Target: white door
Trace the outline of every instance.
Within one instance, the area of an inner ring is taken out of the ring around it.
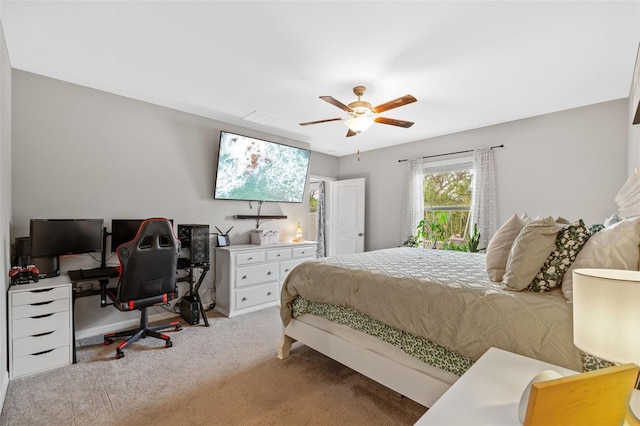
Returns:
[[[345,254],[364,252],[365,209],[365,178],[358,178],[333,182],[334,218],[334,230],[332,240],[334,249],[333,253],[338,255]]]

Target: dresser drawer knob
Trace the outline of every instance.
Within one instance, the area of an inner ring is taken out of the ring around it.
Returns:
[[[241,300],[242,302],[247,301],[247,297],[243,297]]]
[[[45,354],[53,351],[56,348],[51,349],[47,350],[32,354],[32,356],[36,356]]]
[[[243,275],[241,279],[246,279],[247,277],[247,275],[244,275],[244,277]]]
[[[272,273],[272,271],[268,271],[267,274],[267,275],[271,275]]]
[[[253,257],[248,257],[247,260],[253,260]]]
[[[271,291],[268,291],[267,294],[267,296],[269,296],[273,294]]]
[[[286,270],[285,268],[285,272],[289,272],[291,270],[287,268]]]

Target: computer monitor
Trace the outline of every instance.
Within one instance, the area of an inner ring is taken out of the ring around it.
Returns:
[[[118,247],[123,244],[132,241],[136,236],[140,226],[145,219],[112,219],[111,238],[111,252],[115,253]],[[173,220],[170,220],[173,226]]]
[[[30,219],[30,251],[32,257],[55,256],[79,254],[95,252],[101,252],[103,243],[103,231],[104,221],[101,219]]]
[[[145,219],[112,219],[111,238],[111,252],[115,252],[120,245],[133,240],[136,236],[140,226]]]

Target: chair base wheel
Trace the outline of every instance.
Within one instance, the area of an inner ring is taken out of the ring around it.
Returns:
[[[116,350],[116,354],[115,358],[118,359],[123,358],[125,355],[123,351],[119,349]]]
[[[113,343],[113,339],[109,338],[106,338],[105,336],[104,341],[104,345],[109,345]]]
[[[170,340],[166,342],[165,347],[168,348],[172,347],[173,345],[171,341]]]

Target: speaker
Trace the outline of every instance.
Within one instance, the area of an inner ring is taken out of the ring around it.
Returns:
[[[178,307],[180,311],[181,317],[190,325],[195,325],[199,323],[200,314],[199,305],[194,296],[184,296],[179,302]]]
[[[33,263],[39,270],[39,278],[46,278],[60,276],[59,259],[57,256],[45,257],[30,257],[30,237],[15,237],[14,252],[14,257],[12,261],[12,266],[25,266]]]
[[[179,257],[179,265],[186,266],[199,266],[209,264],[209,225],[188,224],[184,225],[178,224],[178,238],[181,243],[181,249]]]

